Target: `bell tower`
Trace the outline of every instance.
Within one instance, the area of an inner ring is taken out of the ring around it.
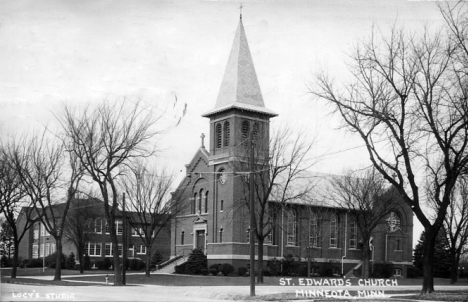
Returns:
[[[246,231],[249,226],[245,219],[248,215],[248,210],[245,206],[245,189],[239,174],[233,167],[233,161],[240,157],[245,156],[249,145],[249,137],[252,130],[256,141],[265,146],[267,153],[269,138],[269,119],[278,115],[265,106],[263,99],[241,17],[237,29],[217,99],[214,108],[201,116],[210,118],[209,151],[209,163],[210,169],[215,176],[213,180],[214,204],[213,231],[217,235],[213,236],[213,241],[217,244],[224,242],[238,243],[246,244]],[[214,255],[220,252],[213,251]]]

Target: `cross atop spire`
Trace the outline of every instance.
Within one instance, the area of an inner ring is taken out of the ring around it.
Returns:
[[[239,8],[240,10],[240,18],[242,21],[242,10],[243,6],[242,1]]]

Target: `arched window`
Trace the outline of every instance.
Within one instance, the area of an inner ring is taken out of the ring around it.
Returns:
[[[229,121],[225,121],[227,122],[224,122],[224,146],[229,146],[230,142],[230,125]]]
[[[259,125],[258,123],[254,123],[253,128],[253,132],[252,134],[254,143],[257,143],[258,136],[259,134]]]
[[[197,197],[197,193],[194,193],[194,196],[192,197],[191,208],[191,214],[196,214],[196,209]]]
[[[219,232],[220,234],[220,238],[219,242],[222,243],[223,241],[223,228],[221,227]]]
[[[333,248],[337,248],[338,246],[338,220],[336,215],[334,214],[332,214],[330,220],[330,247]]]
[[[198,213],[202,213],[202,200],[206,199],[205,198],[204,193],[203,195],[204,190],[202,188],[199,193],[198,204]]]
[[[310,213],[309,222],[309,246],[314,247],[320,247],[320,233],[318,217],[317,213],[311,211]]]
[[[205,199],[204,202],[204,212],[207,213],[208,213],[208,206],[209,202],[208,201],[209,191],[206,191],[204,198]]]
[[[245,144],[243,145],[248,145],[249,143],[248,139],[249,135],[250,127],[249,121],[244,120],[242,123],[241,129],[242,135],[242,142]]]
[[[297,216],[296,211],[292,209],[287,212],[287,220],[288,218],[287,225],[287,245],[294,246],[296,245],[296,241],[297,221]]]
[[[390,232],[394,232],[400,229],[401,225],[401,220],[399,216],[396,212],[391,212],[387,220],[388,225],[389,229]]]
[[[184,237],[185,233],[183,230],[181,233],[181,245],[184,245]]]
[[[402,250],[401,247],[401,243],[400,239],[397,239],[396,249],[397,251],[401,251]]]
[[[223,212],[224,210],[224,200],[221,200],[220,203],[220,211]]]
[[[222,127],[220,123],[219,122],[216,126],[216,148],[221,148],[222,146]]]

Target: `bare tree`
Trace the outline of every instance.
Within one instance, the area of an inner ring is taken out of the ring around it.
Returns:
[[[293,133],[290,128],[284,127],[272,135],[270,140],[257,136],[254,129],[252,146],[253,150],[249,150],[250,144],[245,144],[236,148],[241,148],[237,154],[241,154],[233,164],[234,173],[245,174],[250,172],[249,160],[251,156],[249,152],[253,151],[254,177],[255,223],[254,230],[257,242],[258,254],[257,283],[263,283],[263,248],[265,240],[277,223],[278,213],[281,207],[291,201],[305,199],[312,188],[312,184],[304,174],[306,170],[313,166],[314,162],[309,157],[314,142],[306,142],[304,133],[300,132]],[[243,177],[243,182],[246,204],[250,212],[249,197],[250,187],[248,178]],[[256,133],[261,133],[258,128]]]
[[[146,276],[150,278],[151,260],[151,254],[152,246],[158,235],[161,231],[169,227],[168,223],[176,215],[176,203],[170,199],[170,191],[174,177],[164,169],[160,171],[155,170],[149,170],[146,163],[139,162],[131,167],[130,172],[124,180],[123,185],[125,191],[128,195],[127,210],[131,211],[129,221],[134,231],[142,240],[146,248]]]
[[[25,191],[20,178],[16,171],[12,165],[11,154],[9,151],[11,151],[12,146],[10,143],[0,150],[0,212],[4,214],[7,223],[11,229],[12,233],[14,250],[13,258],[13,262],[11,274],[11,278],[16,278],[19,259],[19,244],[27,232],[34,224],[37,220],[37,216],[28,202],[22,200],[26,195]]]
[[[443,224],[444,234],[446,238],[449,249],[451,265],[451,284],[456,283],[458,278],[458,268],[460,259],[468,250],[467,246],[468,242],[468,177],[463,175],[459,180],[452,194],[452,199],[448,207],[446,216]],[[432,200],[431,207],[436,206]]]
[[[25,138],[22,142],[21,146],[18,145],[12,150],[11,159],[17,173],[18,173],[26,194],[32,202],[32,205],[36,212],[45,230],[54,238],[56,246],[56,263],[54,280],[61,280],[61,268],[62,238],[64,233],[66,218],[71,201],[77,191],[80,181],[83,175],[83,171],[80,164],[72,153],[68,153],[70,157],[68,162],[65,153],[66,146],[59,141],[51,141],[46,138],[46,131],[41,135],[36,135],[29,139]],[[70,170],[65,173],[65,169],[67,162],[69,163]],[[62,197],[64,189],[67,192],[65,198]]]
[[[116,216],[121,196],[116,182],[132,159],[150,156],[155,149],[148,146],[150,139],[157,134],[161,133],[152,128],[161,116],[154,114],[151,110],[141,107],[139,102],[133,102],[127,98],[115,103],[107,101],[98,104],[94,109],[89,107],[80,112],[66,106],[58,118],[70,142],[71,149],[95,184],[99,187],[103,202],[105,215],[110,225],[110,233],[114,263],[114,285],[122,285],[123,281],[121,271],[118,246],[118,238],[116,232]]]
[[[398,204],[397,195],[392,189],[389,190],[388,186],[383,178],[375,169],[367,169],[356,172],[348,171],[342,176],[337,176],[333,178],[331,196],[338,206],[349,211],[352,218],[356,221],[358,231],[363,243],[362,248],[362,278],[369,278],[371,253],[370,244],[372,233],[382,220],[395,210]]]
[[[101,211],[97,208],[102,206],[98,200],[91,198],[84,199],[76,198],[76,195],[71,204],[69,214],[68,212],[65,228],[65,236],[68,241],[74,244],[77,250],[78,258],[80,265],[80,273],[83,273],[84,269],[84,256],[86,249],[86,245],[90,239],[90,234],[95,232],[95,219],[99,218]]]
[[[425,229],[426,238],[424,256],[422,294],[433,292],[434,288],[432,268],[435,240],[444,220],[456,182],[467,166],[468,158],[468,141],[467,78],[465,62],[467,54],[462,52],[463,45],[454,43],[454,40],[440,31],[430,31],[426,29],[419,34],[409,33],[394,28],[388,37],[383,35],[379,38],[372,35],[370,39],[359,44],[351,57],[349,68],[351,79],[349,83],[342,83],[343,90],[335,86],[335,82],[323,73],[319,74],[312,93],[328,102],[341,117],[347,130],[357,134],[365,143],[370,160],[377,171],[392,184],[412,210]],[[425,197],[421,195],[426,179],[433,183],[431,194],[437,205],[433,221],[424,206]]]

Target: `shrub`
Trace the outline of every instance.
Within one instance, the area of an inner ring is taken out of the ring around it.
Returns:
[[[186,272],[186,265],[187,263],[186,262],[179,265],[175,266],[175,273],[178,274],[185,274]]]
[[[333,268],[332,263],[326,262],[321,268],[319,272],[320,276],[323,277],[333,277]]]
[[[393,265],[392,263],[382,262],[380,263],[375,263],[373,269],[373,273],[372,271],[371,277],[378,278],[389,278],[393,276]]]
[[[36,259],[32,259],[28,260],[28,261],[25,266],[28,268],[36,268],[43,267],[43,260],[42,258],[38,258]]]
[[[160,264],[163,260],[163,258],[159,250],[155,250],[151,258],[150,265],[155,267],[155,266]]]
[[[239,267],[238,270],[238,275],[241,276],[246,276],[246,275],[248,271],[249,270],[245,267]]]
[[[288,256],[286,256],[283,262],[283,271],[286,275],[291,276],[298,276],[299,274],[299,272],[300,262],[295,259],[290,253]]]
[[[218,270],[216,269],[209,269],[210,274],[214,276],[216,276],[218,274]]]
[[[97,269],[102,270],[108,270],[112,264],[111,260],[108,258],[104,258],[101,260],[99,260],[94,263],[97,268]]]
[[[416,278],[421,276],[422,274],[420,270],[416,267],[414,266],[410,266],[412,267],[408,267],[407,272],[407,278]]]
[[[206,275],[210,274],[209,273],[208,269],[202,269],[201,272],[201,274],[206,276]]]
[[[233,273],[235,270],[233,266],[232,265],[228,263],[224,263],[219,266],[219,271],[225,276],[226,276]]]
[[[303,264],[300,265],[299,270],[299,276],[307,277],[308,273],[308,265],[306,262],[305,265]]]
[[[56,260],[57,252],[54,253],[50,255],[45,258],[45,263],[47,267],[51,268],[55,268],[56,266]],[[61,268],[65,268],[66,261],[66,257],[65,254],[62,253],[60,258],[61,260]]]
[[[113,259],[108,258],[104,258],[103,260],[104,264],[104,267],[106,267],[102,269],[110,269],[111,267],[112,265],[113,267]]]
[[[69,269],[75,269],[76,265],[75,256],[73,252],[71,252],[66,261],[66,268]]]
[[[281,275],[281,262],[275,258],[273,260],[269,260],[267,263],[267,266],[272,277],[273,276],[277,276]]]
[[[85,254],[83,260],[83,269],[88,270],[91,268],[91,263],[90,258],[88,254]]]
[[[201,249],[194,249],[190,254],[187,262],[186,263],[186,273],[191,274],[201,274],[201,270],[203,269],[207,269],[207,258],[206,256]]]
[[[130,270],[134,270],[138,271],[144,268],[145,268],[145,262],[143,260],[139,259],[130,259],[129,262],[129,266]]]
[[[11,267],[13,263],[13,259],[6,257],[6,255],[2,255],[1,260],[0,258],[0,263],[1,267]]]

